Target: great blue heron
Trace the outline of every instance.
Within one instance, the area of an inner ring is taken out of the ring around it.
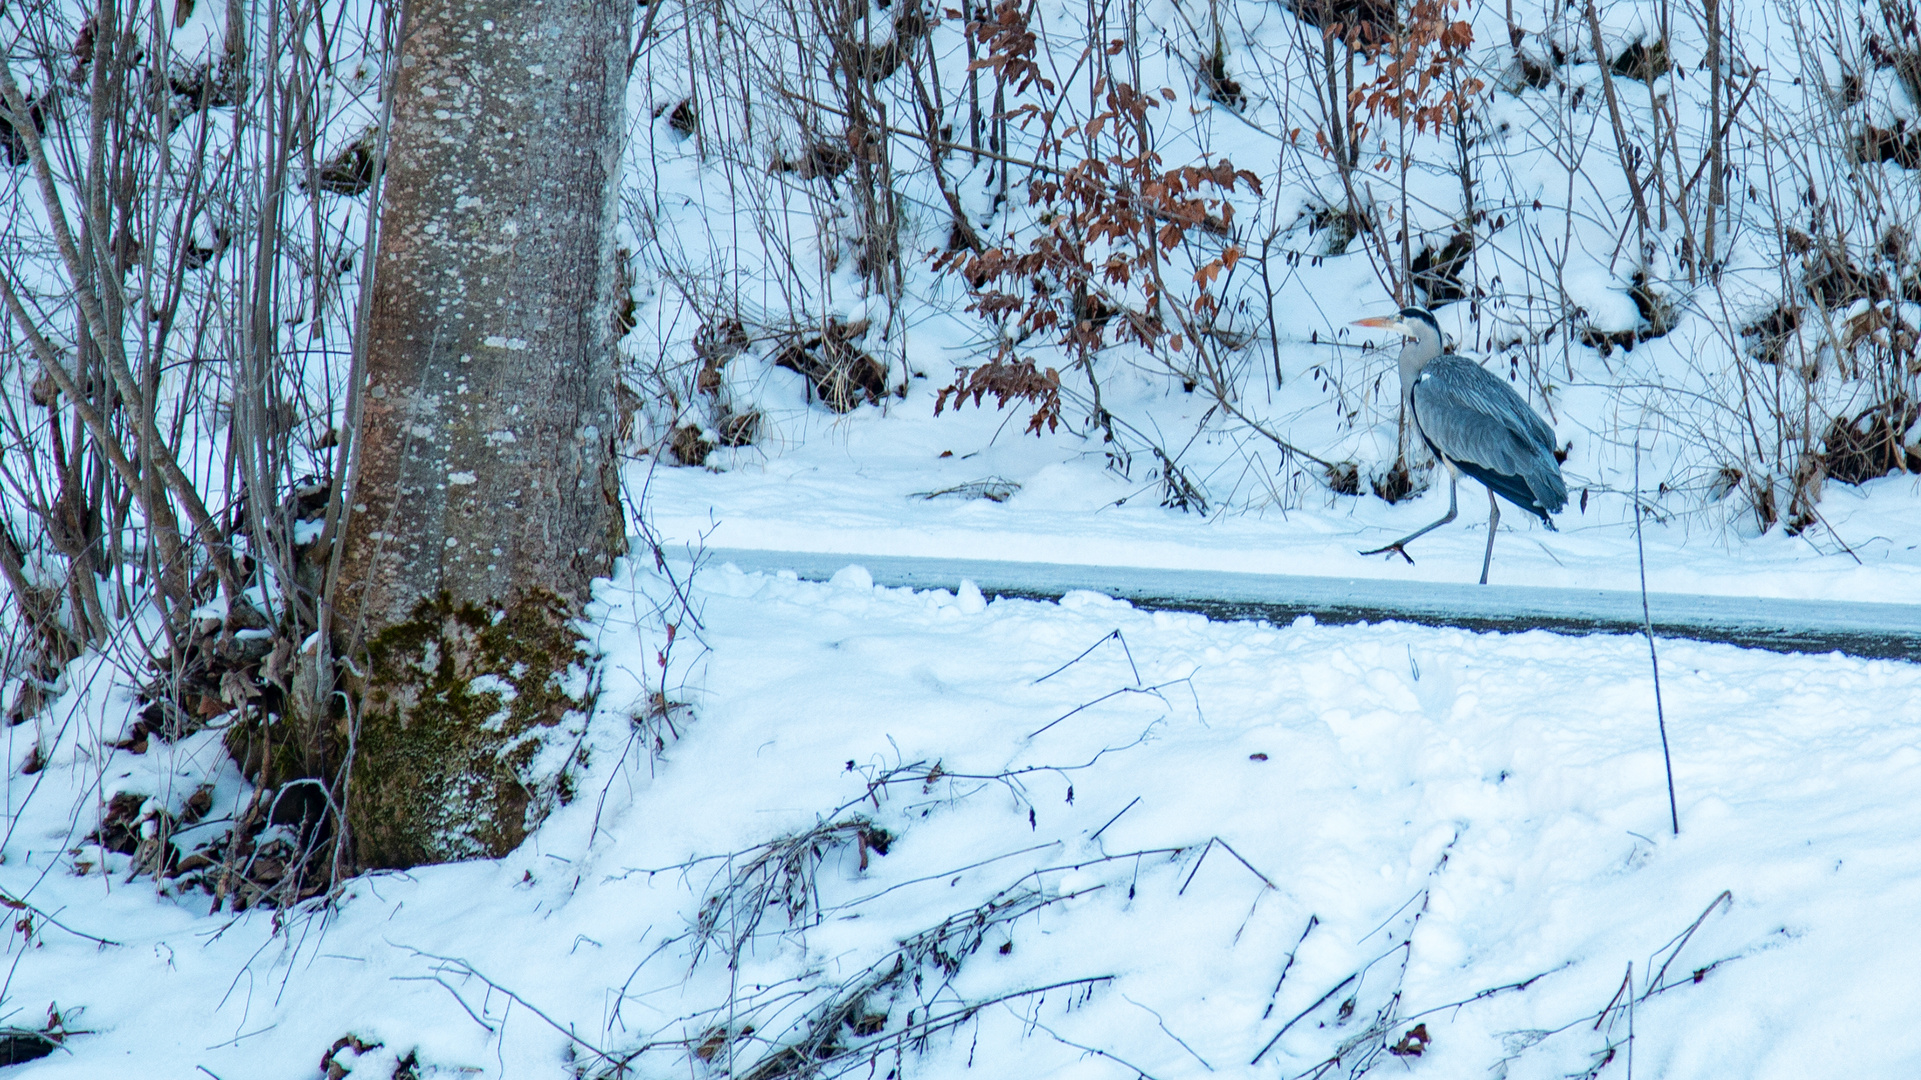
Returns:
[[[1554,454],[1554,432],[1508,383],[1470,360],[1444,352],[1440,330],[1430,311],[1410,306],[1395,316],[1357,320],[1358,325],[1394,330],[1408,338],[1399,358],[1402,400],[1415,431],[1450,472],[1450,507],[1443,518],[1393,543],[1361,554],[1398,553],[1412,563],[1404,548],[1409,542],[1456,518],[1459,475],[1464,472],[1488,488],[1490,507],[1487,542],[1480,582],[1486,584],[1500,514],[1496,494],[1540,518],[1550,531],[1555,528],[1549,514],[1564,508],[1568,494]]]

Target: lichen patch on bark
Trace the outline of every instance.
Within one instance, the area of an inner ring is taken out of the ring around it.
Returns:
[[[369,643],[348,809],[357,860],[363,868],[399,867],[467,858],[501,856],[512,850],[569,789],[564,772],[535,768],[549,744],[578,739],[584,706],[568,690],[588,683],[579,675],[588,662],[570,603],[550,593],[536,593],[504,605],[457,604],[444,593],[419,604],[409,620],[385,629]]]

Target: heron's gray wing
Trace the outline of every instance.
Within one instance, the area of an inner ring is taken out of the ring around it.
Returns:
[[[1422,433],[1443,455],[1494,474],[1520,479],[1542,508],[1556,512],[1566,503],[1566,489],[1554,456],[1554,432],[1506,382],[1471,361],[1457,356],[1443,356],[1429,363],[1419,375],[1412,390],[1416,420]]]

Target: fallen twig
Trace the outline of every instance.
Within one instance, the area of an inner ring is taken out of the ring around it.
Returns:
[[[1252,865],[1226,842],[1218,837],[1211,837],[1177,895],[1183,895],[1198,872],[1207,854],[1214,845],[1218,844],[1265,884],[1270,889],[1277,888],[1271,879]]]
[[[1324,1004],[1342,989],[1357,979],[1360,973],[1356,972],[1349,975],[1325,993],[1313,1003],[1287,1022],[1250,1061],[1250,1065],[1258,1065],[1263,1058],[1294,1025]]]
[[[1725,903],[1731,906],[1732,900],[1731,890],[1723,890],[1682,934],[1654,954],[1658,956],[1663,951],[1671,947],[1672,951],[1649,983],[1649,990],[1643,993],[1643,1000],[1654,992],[1654,988],[1659,986],[1668,968],[1694,934],[1716,908]],[[1654,958],[1650,957],[1649,963],[1650,967]]]
[[[17,911],[27,911],[42,921],[66,932],[104,947],[111,946],[119,947],[122,943],[72,928],[45,911],[5,892],[0,890],[0,905]]]
[[[1147,687],[1122,687],[1076,707],[1068,712],[1028,734],[1027,739],[1035,738],[1060,723],[1083,711],[1112,698],[1125,694],[1139,694],[1160,697],[1165,704],[1166,699],[1158,692],[1164,688],[1185,681],[1190,677],[1183,677]]]
[[[1035,680],[1033,684],[1037,685],[1064,671],[1086,657],[1103,644],[1111,640],[1118,641],[1122,646],[1134,675],[1136,687],[1141,684],[1140,675],[1124,637],[1119,629],[1115,629],[1082,652],[1073,659]]]
[[[1089,841],[1095,840],[1122,816],[1140,802],[1140,796],[1135,796],[1132,800],[1090,836]]]
[[[1263,1021],[1270,1017],[1280,991],[1302,945],[1315,927],[1319,924],[1318,915],[1312,913],[1308,922],[1294,948],[1290,950],[1268,1004],[1261,1017]]]
[[[527,1009],[573,1043],[609,1064],[616,1064],[616,1059],[593,1044],[581,1038],[569,1027],[560,1023],[536,1006],[505,986],[487,977],[470,963],[462,959],[435,954],[406,945],[399,945],[417,956],[427,958],[450,967],[454,972],[475,978]]]

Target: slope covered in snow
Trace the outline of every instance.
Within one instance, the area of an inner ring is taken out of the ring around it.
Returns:
[[[638,398],[635,433],[662,466],[632,480],[667,537],[724,546],[1472,581],[1486,514],[1478,485],[1464,484],[1461,521],[1415,545],[1416,567],[1356,555],[1442,515],[1446,482],[1417,447],[1402,474],[1393,343],[1348,325],[1393,309],[1395,293],[1430,304],[1457,348],[1507,378],[1555,427],[1573,500],[1556,536],[1513,514],[1496,552],[1496,581],[1633,588],[1636,506],[1646,519],[1649,585],[1662,591],[1921,600],[1913,532],[1916,348],[1921,317],[1921,183],[1909,158],[1875,150],[1873,131],[1907,130],[1921,107],[1897,57],[1899,5],[1857,16],[1818,5],[1724,5],[1718,40],[1698,10],[1648,4],[1422,6],[1460,21],[1472,38],[1413,107],[1473,81],[1448,119],[1384,112],[1376,97],[1332,117],[1326,103],[1387,70],[1363,48],[1341,82],[1342,45],[1317,26],[1373,8],[1246,1],[1194,12],[1167,2],[1120,9],[1042,3],[1023,9],[1048,89],[1003,87],[987,30],[961,13],[857,5],[854,40],[905,48],[906,65],[872,73],[865,103],[896,119],[873,150],[897,202],[876,210],[858,160],[828,153],[858,136],[837,78],[832,25],[813,38],[756,5],[648,41],[638,67],[624,232],[635,251],[634,330],[623,342]],[[1220,229],[1191,229],[1158,256],[1165,294],[1099,272],[1126,244],[1090,243],[1083,268],[1055,265],[998,288],[1030,308],[975,313],[970,280],[932,265],[966,225],[1008,258],[1045,249],[1050,227],[1082,204],[1048,184],[1053,172],[1123,150],[1100,133],[1051,147],[1033,115],[974,148],[984,97],[1097,129],[1100,77],[1168,96],[1145,119],[1163,169],[1230,160],[1260,181],[1217,192],[1232,216]],[[957,407],[947,387],[999,356],[1058,371],[1062,427],[1024,435],[1034,403],[985,397]],[[1084,353],[1031,314],[1033,304],[1084,286],[1103,304],[1099,347]],[[875,282],[867,252],[880,229],[901,254],[892,279]],[[1355,169],[1342,170],[1326,143],[1355,123]],[[947,142],[919,122],[929,93]],[[1189,331],[1142,342],[1142,322]],[[1198,284],[1229,249],[1241,259]],[[1085,45],[1113,39],[1104,63]]]
[[[19,1024],[56,1002],[73,1037],[21,1075],[96,1076],[123,1071],[306,1079],[329,1046],[354,1036],[332,1061],[382,1080],[405,1058],[424,1076],[606,1075],[786,1075],[1053,1076],[1354,1075],[1385,1062],[1435,1077],[1625,1075],[1625,1063],[1664,1077],[1894,1075],[1915,1064],[1900,988],[1921,958],[1896,928],[1921,915],[1921,840],[1907,804],[1920,770],[1921,671],[1909,665],[1664,642],[1663,682],[1682,832],[1672,837],[1643,641],[1474,634],[1409,627],[1216,624],[1077,593],[1056,604],[875,588],[857,567],[822,585],[706,567],[687,592],[701,624],[684,623],[662,672],[654,612],[669,587],[643,572],[606,587],[596,619],[608,673],[576,797],[513,857],[360,878],[337,907],[208,915],[204,892],[156,900],[147,879],[127,882],[128,857],[85,847],[73,874],[74,808],[126,789],[178,803],[204,778],[230,808],[236,779],[212,735],[142,754],[109,750],[126,709],[120,691],[82,684],[42,723],[9,730],[14,760],[39,736],[46,767],[10,781],[3,883],[25,909],[5,998]]]

